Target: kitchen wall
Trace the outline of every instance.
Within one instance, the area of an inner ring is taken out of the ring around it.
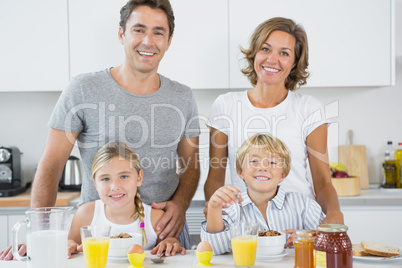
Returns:
[[[387,140],[391,140],[396,144],[402,141],[402,11],[402,0],[395,0],[396,12],[396,77],[395,86],[389,87],[324,88],[302,88],[299,92],[312,95],[317,98],[326,106],[336,107],[335,114],[331,119],[329,142],[330,161],[336,162],[336,145],[347,144],[347,130],[354,130],[354,144],[363,144],[367,146],[367,156],[370,183],[380,184],[380,176],[383,151]],[[22,161],[24,176],[26,181],[32,180],[36,166],[42,154],[48,130],[47,123],[54,106],[61,92],[26,92],[6,93],[2,92],[0,96],[0,146],[16,146],[23,152]],[[197,100],[200,115],[208,116],[211,105],[218,95],[228,92],[229,90],[199,90],[194,90],[194,94]],[[208,143],[208,131],[203,123],[203,132],[200,139],[201,149],[202,183],[205,179],[207,171]],[[376,65],[376,50],[366,57],[372,58],[372,68],[382,68]],[[196,193],[196,199],[203,199],[202,186]],[[350,53],[360,48],[351,46]],[[76,148],[73,153],[79,154]],[[336,70],[332,71],[336,77]]]

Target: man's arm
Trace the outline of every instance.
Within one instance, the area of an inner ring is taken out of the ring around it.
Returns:
[[[178,146],[178,157],[179,179],[179,185],[171,201],[160,203],[153,203],[153,207],[156,208],[164,209],[165,211],[164,215],[157,225],[157,230],[162,230],[159,236],[160,239],[170,236],[178,238],[181,233],[185,223],[185,213],[189,206],[197,188],[200,175],[199,156],[199,140],[198,136],[193,138],[182,138]]]
[[[38,165],[38,168],[32,185],[31,202],[31,208],[54,206],[56,201],[59,180],[61,176],[64,166],[71,152],[79,133],[70,133],[50,128],[43,154]]]
[[[323,124],[314,130],[307,138],[307,144],[308,156],[316,198],[326,216],[323,223],[335,223],[344,224],[343,214],[341,213],[337,194],[332,184],[330,175],[329,162],[327,148],[327,125]]]

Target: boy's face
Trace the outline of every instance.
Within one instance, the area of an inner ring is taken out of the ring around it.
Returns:
[[[238,172],[241,179],[243,179],[247,185],[249,191],[261,192],[265,192],[276,191],[278,185],[285,178],[283,170],[283,159],[276,155],[266,151],[251,149],[245,156],[242,166],[242,171]]]

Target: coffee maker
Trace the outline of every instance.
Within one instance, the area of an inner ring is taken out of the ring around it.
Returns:
[[[22,184],[21,158],[21,153],[19,149],[15,147],[0,147],[0,197],[14,196],[25,191],[27,189]]]

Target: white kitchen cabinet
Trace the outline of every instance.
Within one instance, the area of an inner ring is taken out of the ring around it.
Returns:
[[[0,251],[4,249],[8,246],[8,221],[7,216],[0,216]]]
[[[238,46],[248,47],[249,37],[257,25],[270,17],[279,16],[292,18],[304,26],[308,34],[310,51],[310,76],[307,86],[312,87],[371,86],[387,86],[395,84],[395,35],[394,0],[341,0],[337,1],[295,0],[207,0],[199,1],[171,0],[176,19],[176,27],[172,43],[160,65],[159,72],[164,75],[196,89],[247,88],[252,87],[240,70],[244,63]],[[123,47],[118,40],[119,10],[128,0],[16,0],[0,2],[0,31],[3,37],[0,46],[0,78],[2,82],[0,91],[59,91],[64,89],[72,77],[82,73],[93,72],[121,64],[124,56]]]
[[[193,88],[204,89],[229,88],[228,49],[228,13],[227,4],[228,0],[205,0],[199,1],[177,0],[171,0],[171,4],[173,8],[175,16],[175,29],[173,39],[170,47],[160,65],[159,72],[160,73],[170,78]]]
[[[161,62],[159,72],[169,78],[180,82],[194,88],[228,88],[228,31],[227,0],[210,0],[198,1],[172,0],[171,3],[174,11],[176,27],[171,45]],[[125,4],[126,0],[113,1],[107,0],[69,0],[71,78],[82,73],[95,71],[122,64],[124,53],[123,48],[118,39],[118,31],[120,16],[119,10]]]
[[[98,71],[106,68],[120,65],[123,60],[124,50],[118,39],[118,32],[120,17],[120,9],[128,0],[69,0],[69,26],[70,32],[69,36],[70,52],[70,72],[71,78],[79,74]]]
[[[67,9],[67,0],[13,0],[13,1],[0,1],[0,32],[2,37],[0,44],[0,57],[1,61],[0,68],[0,91],[52,91],[63,90],[69,79],[68,40]]]
[[[203,203],[205,202],[201,201],[202,204],[197,206],[190,206],[186,212],[186,219],[189,230],[190,235],[200,235],[201,229],[201,223],[205,220],[205,216],[203,212],[204,208]],[[195,201],[198,202],[200,201]]]
[[[248,48],[250,35],[258,25],[269,18],[280,16],[290,18],[303,25],[307,33],[309,44],[309,70],[311,74],[307,86],[312,87],[369,86],[384,86],[395,85],[394,13],[394,0],[340,0],[336,1],[296,0],[229,0],[229,14],[230,88],[251,88],[250,83],[239,69],[244,66],[243,54],[239,50],[239,45]]]
[[[341,208],[344,215],[344,223],[349,227],[348,234],[353,244],[359,243],[362,241],[373,241],[393,245],[401,245],[402,229],[401,230],[402,214],[402,208],[399,206],[371,206],[367,207],[363,206],[351,207],[346,206]]]

